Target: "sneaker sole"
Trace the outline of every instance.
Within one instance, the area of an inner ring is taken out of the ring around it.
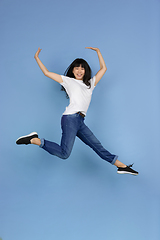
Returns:
[[[39,136],[38,135],[38,133],[37,132],[33,132],[29,134],[24,136],[19,137],[16,141],[16,143],[21,139],[25,138],[35,135]]]
[[[119,172],[117,171],[118,174],[129,174],[137,176],[138,174],[139,173],[134,173],[128,172],[124,171],[126,172],[121,171]]]

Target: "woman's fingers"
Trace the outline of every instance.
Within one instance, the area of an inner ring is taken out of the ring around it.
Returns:
[[[40,53],[42,49],[40,49],[39,47],[37,52]]]
[[[85,47],[86,49],[90,49],[94,50],[94,48],[92,47]]]
[[[100,50],[98,48],[90,47],[86,47],[86,49],[90,49],[96,51]]]

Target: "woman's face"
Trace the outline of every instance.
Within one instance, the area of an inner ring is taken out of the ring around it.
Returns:
[[[85,74],[85,70],[81,65],[78,67],[74,67],[73,69],[73,73],[75,77],[75,79],[79,80],[83,80],[83,78]]]

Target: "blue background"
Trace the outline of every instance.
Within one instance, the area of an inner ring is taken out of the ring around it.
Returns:
[[[50,0],[41,1],[31,0],[1,0],[0,5],[1,33],[0,44],[1,48],[0,55],[1,76],[0,87],[1,121],[0,130],[0,236],[3,240],[54,239],[58,240],[107,239],[131,240],[135,239],[146,240],[160,240],[160,193],[159,189],[160,149],[160,72],[159,68],[160,56],[160,0],[101,0],[97,1],[83,0],[79,1],[67,0],[54,1]],[[90,107],[86,118],[86,122],[105,147],[113,153],[119,155],[119,160],[127,164],[135,163],[134,168],[140,172],[138,177],[127,175],[117,175],[115,167],[102,160],[91,150],[77,139],[72,154],[68,160],[64,161],[53,156],[35,146],[16,146],[15,141],[19,136],[27,134],[33,131],[37,131],[39,136],[59,143],[61,138],[60,119],[68,102],[64,93],[60,91],[60,85],[43,75],[34,59],[34,55],[38,48],[42,48],[40,58],[47,68],[51,71],[62,74],[71,62],[78,57],[82,57],[88,61],[93,71],[93,76],[99,69],[98,57],[95,52],[84,48],[88,46],[99,47],[109,69],[95,89]]]

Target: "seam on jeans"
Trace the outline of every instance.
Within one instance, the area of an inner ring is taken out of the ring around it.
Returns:
[[[91,143],[86,137],[85,137],[86,136],[81,133],[82,134],[85,138],[86,139]],[[95,148],[100,154],[100,151],[95,147]],[[101,143],[99,144],[103,145]],[[92,144],[91,144],[92,146],[94,145]],[[113,158],[112,162],[114,160]],[[93,147],[92,149],[94,150]],[[110,163],[112,163],[111,161]],[[99,140],[98,139],[98,141],[99,141]],[[86,145],[87,145],[87,144],[86,143]],[[104,146],[102,146],[102,147],[103,147]],[[109,162],[109,161],[108,160],[108,162]]]

